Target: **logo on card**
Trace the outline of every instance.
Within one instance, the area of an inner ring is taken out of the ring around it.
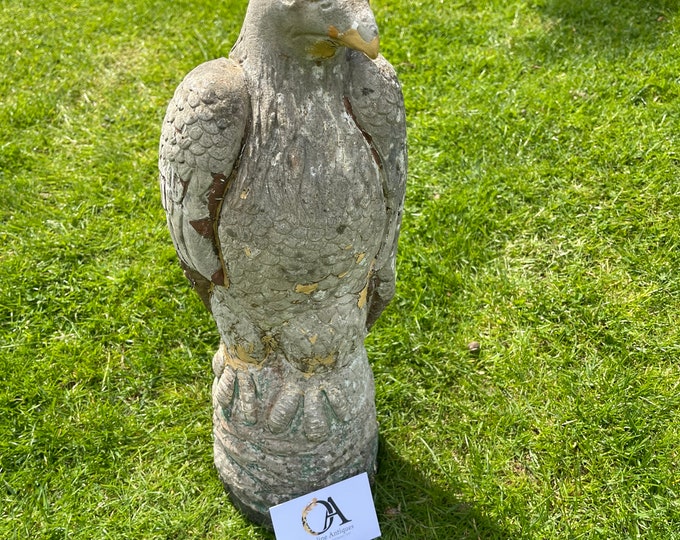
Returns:
[[[318,536],[329,530],[336,522],[336,517],[339,521],[338,526],[341,526],[352,521],[345,517],[338,506],[330,496],[327,500],[320,500],[315,498],[303,509],[302,516],[302,524],[305,531],[312,536]]]

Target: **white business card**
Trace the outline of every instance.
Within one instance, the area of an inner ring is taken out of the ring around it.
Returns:
[[[367,473],[356,476],[271,508],[269,510],[277,540],[372,540],[381,536]]]

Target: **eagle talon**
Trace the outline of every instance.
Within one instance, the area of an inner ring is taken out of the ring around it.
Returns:
[[[291,429],[296,417],[302,408],[302,428],[307,440],[314,442],[322,440],[328,435],[331,421],[330,406],[325,397],[325,392],[317,386],[310,389],[303,389],[304,382],[287,382],[276,398],[269,412],[268,425],[271,431],[276,434],[281,434]]]
[[[269,412],[268,419],[268,424],[271,431],[276,434],[282,433],[290,426],[300,407],[300,401],[304,394],[298,385],[288,382],[284,386],[276,398]]]
[[[216,376],[214,380],[212,393],[213,407],[220,410],[225,418],[236,419],[247,425],[253,425],[257,423],[259,398],[255,381],[248,367],[236,367],[230,364],[223,355],[223,348],[221,347],[213,358],[213,369]]]
[[[281,434],[293,429],[298,425],[295,421],[301,410],[301,423],[304,434],[309,441],[319,441],[328,436],[332,422],[346,423],[351,420],[354,412],[351,403],[354,397],[354,393],[362,390],[361,384],[358,388],[353,388],[346,378],[333,377],[331,381],[323,374],[311,375],[303,374],[296,378],[287,380],[280,391],[274,399],[268,413],[267,424],[271,432],[275,434]]]

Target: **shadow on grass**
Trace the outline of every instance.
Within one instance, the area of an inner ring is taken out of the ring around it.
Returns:
[[[417,468],[403,460],[386,441],[381,438],[379,454],[379,469],[374,488],[376,495],[376,509],[380,523],[383,538],[388,539],[416,538],[420,540],[445,538],[451,540],[481,539],[488,540],[508,540],[512,537],[502,530],[499,525],[484,515],[471,503],[462,500],[457,496],[461,491],[454,483],[448,491],[434,484]]]

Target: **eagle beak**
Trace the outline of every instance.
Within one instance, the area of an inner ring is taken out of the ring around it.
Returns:
[[[350,48],[364,53],[371,59],[377,59],[379,51],[379,39],[377,29],[374,24],[369,28],[355,22],[350,29],[344,32],[340,32],[335,26],[330,26],[328,30],[328,36],[335,41]]]

